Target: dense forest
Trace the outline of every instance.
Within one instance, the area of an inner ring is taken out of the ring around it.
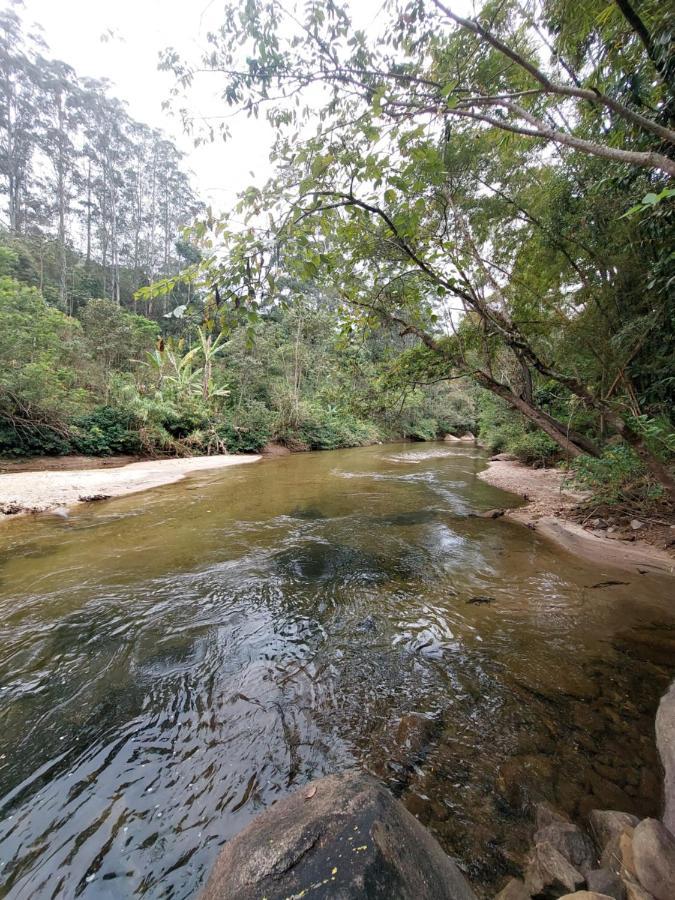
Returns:
[[[380,17],[381,33],[367,35],[352,26],[348,9],[331,2],[309,4],[302,18],[288,18],[275,2],[228,6],[202,60],[185,60],[169,48],[160,65],[176,75],[175,100],[207,70],[221,78],[223,106],[244,114],[267,117],[277,135],[270,181],[244,190],[233,216],[217,217],[195,197],[179,151],[160,133],[132,120],[105,84],[79,77],[21,25],[19,7],[2,15],[0,135],[6,216],[2,234],[0,452],[6,455],[70,452],[181,453],[254,450],[275,439],[297,449],[346,446],[403,436],[426,440],[473,429],[490,450],[509,450],[529,463],[571,462],[578,477],[608,497],[646,500],[672,494],[673,307],[674,85],[671,22],[658,3],[484,3],[477,18],[465,19],[439,2],[394,4]]]
[[[204,68],[222,79],[223,105],[267,119],[278,131],[273,179],[244,193],[237,214],[248,213],[248,231],[217,222],[211,242],[218,250],[189,273],[205,284],[225,284],[234,305],[252,306],[282,292],[280,273],[301,274],[340,298],[355,331],[394,326],[418,342],[401,360],[401,368],[417,379],[464,378],[478,389],[482,437],[493,447],[529,444],[534,459],[570,459],[581,479],[614,494],[673,495],[674,484],[668,467],[673,451],[673,209],[675,77],[671,15],[656,2],[485,2],[475,18],[465,18],[439,0],[389,4],[368,33],[353,27],[348,6],[329,2],[308,5],[303,16],[286,14],[277,3],[232,4],[202,61],[186,61],[169,49],[162,60],[180,85],[194,86]]]
[[[366,443],[400,434],[421,439],[474,427],[474,404],[470,393],[400,383],[390,371],[399,346],[395,334],[345,344],[337,311],[307,281],[294,283],[293,308],[272,305],[254,322],[230,321],[227,336],[207,294],[180,285],[138,301],[134,294],[140,287],[167,280],[201,257],[197,242],[182,234],[200,209],[179,150],[159,132],[132,120],[104,83],[80,78],[67,64],[48,59],[41,39],[27,33],[16,10],[5,12],[0,20],[2,181],[5,213],[0,240],[0,453],[9,456],[78,452],[95,454],[254,451],[275,438],[294,448],[328,448]]]

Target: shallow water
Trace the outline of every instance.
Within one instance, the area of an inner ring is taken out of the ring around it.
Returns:
[[[659,775],[653,737],[653,717],[659,696],[675,671],[675,615],[670,578],[618,572],[581,563],[513,522],[470,517],[470,513],[518,501],[475,478],[485,463],[479,451],[438,445],[391,445],[328,453],[302,454],[200,475],[152,492],[83,507],[64,520],[52,516],[17,521],[0,531],[0,897],[194,897],[221,845],[267,805],[312,778],[355,765],[379,776],[434,833],[485,894],[517,867],[528,841],[530,803],[541,796],[579,817],[597,805],[652,815],[658,810]]]

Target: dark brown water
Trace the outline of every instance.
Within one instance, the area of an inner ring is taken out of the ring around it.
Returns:
[[[659,695],[675,671],[675,625],[670,578],[602,570],[579,562],[514,523],[470,517],[469,513],[516,500],[475,478],[484,463],[478,452],[439,445],[393,445],[330,453],[298,455],[199,476],[153,492],[85,507],[65,521],[54,517],[18,521],[0,531],[0,895],[18,898],[194,897],[221,845],[264,807],[312,778],[356,764],[384,779],[486,892],[517,864],[528,841],[530,801],[544,796],[578,817],[597,805],[649,814],[658,807],[659,779],[653,739],[653,716]]]

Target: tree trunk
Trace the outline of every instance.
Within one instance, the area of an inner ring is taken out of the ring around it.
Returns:
[[[204,402],[208,401],[212,374],[212,358],[211,353],[212,337],[210,334],[205,340],[203,377],[202,394]]]
[[[477,383],[498,396],[549,436],[570,458],[575,458],[586,453],[585,449],[577,444],[565,431],[564,426],[554,420],[535,406],[516,394],[506,385],[499,382],[482,372],[474,372],[473,376]]]

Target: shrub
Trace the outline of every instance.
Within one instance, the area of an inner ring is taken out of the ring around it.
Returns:
[[[223,441],[229,452],[235,453],[248,452],[257,452],[272,439],[274,415],[261,401],[252,401],[240,409],[226,412],[224,420],[216,425],[215,430],[219,438]]]
[[[368,445],[377,441],[380,436],[375,426],[360,419],[351,413],[333,406],[324,406],[317,402],[311,403],[301,403],[293,422],[286,421],[277,427],[276,435],[278,440],[290,447],[318,450],[326,450]]]
[[[509,409],[506,405],[485,393],[481,398],[479,420],[479,432],[481,441],[491,453],[506,451],[512,453],[524,464],[543,466],[553,464],[560,457],[560,448],[544,433],[533,428],[523,417]]]
[[[103,456],[118,454],[138,454],[142,448],[138,432],[139,422],[130,410],[108,406],[99,406],[90,413],[75,420],[74,424],[76,429],[73,445],[77,451],[88,455]]]
[[[662,495],[663,489],[650,480],[643,465],[633,450],[627,444],[620,444],[605,450],[600,458],[593,458],[585,455],[577,458],[571,464],[571,479],[576,485],[590,490],[597,502],[615,504],[625,500],[654,500]]]
[[[513,453],[522,462],[528,465],[543,467],[551,464],[559,458],[560,452],[560,447],[543,432],[537,431],[523,431],[523,434],[516,435],[509,440],[506,449]]]
[[[28,457],[46,455],[63,455],[72,452],[72,446],[66,436],[46,425],[34,425],[18,428],[12,423],[0,416],[0,457]]]
[[[405,425],[403,429],[403,436],[418,441],[431,441],[436,440],[440,433],[441,429],[437,420],[433,418],[426,418],[422,417],[413,420]]]

